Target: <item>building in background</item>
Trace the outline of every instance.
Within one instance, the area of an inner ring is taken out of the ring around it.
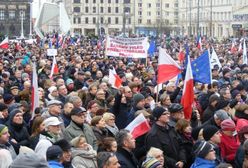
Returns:
[[[10,38],[16,36],[20,37],[22,28],[21,29],[22,19],[23,21],[23,32],[25,37],[29,37],[28,36],[30,32],[30,0],[1,0],[0,3],[0,33],[3,35],[8,35]]]

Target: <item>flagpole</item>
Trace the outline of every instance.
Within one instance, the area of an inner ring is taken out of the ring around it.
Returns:
[[[156,93],[157,91],[156,98],[156,103],[158,103],[158,99],[159,91],[159,85],[157,85],[157,89]],[[162,84],[162,86],[163,86],[163,85]]]

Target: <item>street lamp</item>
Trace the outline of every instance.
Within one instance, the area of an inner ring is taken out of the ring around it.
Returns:
[[[24,39],[24,35],[23,24],[24,16],[24,12],[22,11],[20,12],[21,18],[21,34],[20,38],[23,39]]]

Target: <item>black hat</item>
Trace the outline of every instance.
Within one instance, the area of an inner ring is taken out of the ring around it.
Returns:
[[[233,99],[235,99],[238,94],[240,94],[240,91],[235,89],[235,91],[234,89],[231,93]]]
[[[82,107],[78,108],[76,107],[71,110],[71,115],[78,115],[80,113],[86,112],[86,109]]]
[[[60,146],[56,145],[54,145],[50,146],[47,150],[46,154],[47,158],[47,160],[52,160],[58,158],[60,158],[62,156],[63,152]]]
[[[223,77],[226,73],[230,72],[230,69],[229,68],[227,68],[223,69],[223,73],[222,71]]]
[[[199,140],[201,141],[198,141],[194,144],[193,149],[193,151],[196,157],[205,158],[210,151],[213,150],[213,146],[208,142],[203,140]]]
[[[9,104],[10,103],[14,100],[14,96],[10,94],[4,94],[3,96],[4,102],[5,104]]]
[[[71,150],[71,146],[69,142],[67,140],[63,139],[62,139],[58,141],[53,144],[56,145],[60,146],[63,151],[70,151]]]
[[[219,131],[219,130],[216,126],[210,125],[209,125],[203,128],[203,138],[207,141],[211,139],[213,135]]]
[[[168,110],[169,108],[169,112],[173,113],[180,112],[183,108],[183,106],[181,104],[177,103],[173,103],[169,106]]]
[[[166,111],[169,111],[167,110],[169,109],[165,108],[158,106],[159,107],[155,107],[153,110],[152,114],[155,120],[158,120],[162,114]]]
[[[0,103],[0,111],[5,111],[3,110],[8,109],[8,106],[3,103]]]
[[[221,101],[220,99],[216,105],[216,110],[222,109],[227,106],[228,106],[229,102],[229,101],[221,99]]]
[[[193,128],[191,134],[192,137],[195,141],[198,140],[199,134],[201,130],[202,129],[204,129],[200,126]]]

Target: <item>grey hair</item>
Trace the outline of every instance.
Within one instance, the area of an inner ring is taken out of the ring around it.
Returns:
[[[126,139],[128,135],[129,131],[124,129],[120,130],[116,135],[116,140],[117,144],[119,147],[123,147],[124,146],[124,142]]]

